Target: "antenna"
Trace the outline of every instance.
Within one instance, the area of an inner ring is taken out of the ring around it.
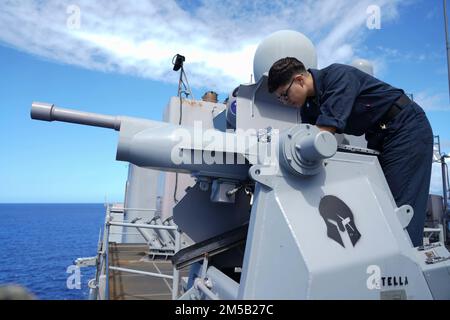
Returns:
[[[450,97],[450,47],[448,39],[448,28],[447,9],[447,1],[445,0],[443,1],[444,9],[444,15],[445,35],[446,47],[447,57],[448,77],[449,77],[448,81],[449,85],[449,99]]]
[[[194,99],[195,99],[192,93],[184,68],[185,57],[179,54],[177,54],[173,57],[172,62],[173,66],[174,64],[173,70],[175,71],[179,71],[180,69],[180,75],[178,85],[178,92],[177,94],[180,98],[183,93],[187,99],[190,95]]]
[[[172,60],[172,64],[174,65],[173,70],[176,71],[180,71],[178,86],[178,91],[177,95],[179,98],[179,119],[178,124],[180,125],[182,124],[183,110],[183,102],[182,95],[183,93],[187,99],[190,95],[195,100],[188,82],[186,74],[184,68],[185,57],[177,53]],[[177,199],[178,179],[178,171],[175,174],[175,182],[173,198],[175,205],[179,200]],[[184,82],[183,78],[185,79],[186,83]]]

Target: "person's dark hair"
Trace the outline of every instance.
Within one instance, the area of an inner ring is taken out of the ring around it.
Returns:
[[[303,63],[297,59],[293,57],[287,57],[279,60],[275,62],[272,66],[269,71],[268,82],[268,89],[271,94],[281,86],[289,83],[293,76],[297,74],[307,71]]]

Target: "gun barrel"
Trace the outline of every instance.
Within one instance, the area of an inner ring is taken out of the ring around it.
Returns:
[[[32,119],[47,121],[59,121],[80,124],[93,126],[113,129],[119,132],[121,124],[121,121],[119,117],[112,116],[67,109],[57,107],[53,104],[38,102],[33,102],[30,115]]]
[[[195,145],[191,139],[196,138],[194,127],[185,127],[162,122],[123,116],[111,116],[60,108],[52,104],[33,102],[31,110],[31,118],[46,121],[60,121],[114,129],[119,131],[119,140],[117,148],[116,160],[129,162],[141,167],[151,168],[159,170],[189,173],[194,173],[200,175],[242,180],[247,179],[249,166],[245,157],[245,150],[235,150],[238,146],[236,134],[218,132],[222,142],[231,140],[236,141],[229,146],[225,144],[217,148],[210,147],[211,141],[208,135],[200,134],[200,140],[196,140],[199,146]],[[227,165],[228,161],[232,161],[232,165]]]

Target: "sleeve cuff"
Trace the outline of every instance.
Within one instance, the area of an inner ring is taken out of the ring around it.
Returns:
[[[316,125],[321,126],[327,126],[336,128],[338,133],[344,132],[343,131],[345,127],[345,123],[343,121],[333,118],[323,115],[321,115],[317,118]]]

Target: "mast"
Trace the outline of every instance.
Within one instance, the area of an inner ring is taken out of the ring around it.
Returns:
[[[450,47],[448,39],[448,28],[447,9],[447,0],[443,0],[444,11],[444,15],[445,35],[446,47],[447,57],[448,77],[449,77],[448,81],[449,87],[449,98],[450,96]]]

